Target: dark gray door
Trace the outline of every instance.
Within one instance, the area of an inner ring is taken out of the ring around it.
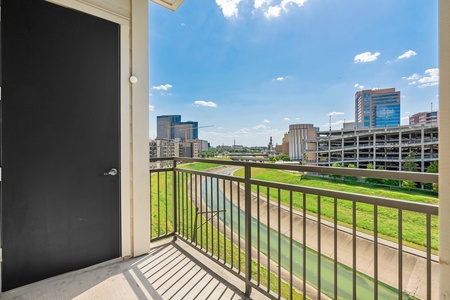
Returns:
[[[2,120],[1,161],[2,167],[1,200],[3,262],[2,267],[2,289],[7,290],[39,280],[115,258],[120,257],[120,174],[113,176],[104,176],[112,167],[120,171],[119,108],[120,97],[119,82],[119,26],[111,22],[40,0],[1,0],[2,84]]]

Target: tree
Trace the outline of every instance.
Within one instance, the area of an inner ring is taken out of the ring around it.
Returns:
[[[364,181],[367,183],[374,184],[376,184],[380,182],[380,180],[376,178],[364,177]],[[371,163],[369,163],[366,167],[366,169],[370,170],[374,170],[374,165]]]
[[[438,161],[433,161],[435,162],[431,162],[429,166],[427,168],[426,172],[429,173],[438,173],[439,171],[439,166]]]
[[[269,157],[269,161],[274,162],[278,161],[279,159],[279,157],[274,155],[275,156],[271,156]]]
[[[334,179],[342,180],[342,176],[341,175],[337,175],[331,174],[330,177]],[[332,167],[336,168],[339,167],[339,168],[343,166],[340,163],[336,162],[332,164]]]
[[[282,154],[280,156],[279,154],[279,159],[283,161],[290,161],[290,157],[288,155]]]
[[[416,172],[417,170],[418,165],[415,161],[415,153],[414,151],[410,151],[404,161],[402,168],[403,171]]]
[[[427,168],[426,172],[429,173],[437,173],[439,172],[439,168],[438,161],[435,161],[431,163],[430,164]],[[438,190],[439,188],[438,183],[432,183],[431,186],[432,191],[437,194],[438,194]],[[430,188],[430,184],[426,184],[427,187]]]
[[[402,170],[405,171],[412,172],[416,172],[418,164],[416,163],[414,158],[415,154],[414,151],[410,151],[405,159],[403,164],[402,166]],[[409,189],[409,190],[416,187],[416,183],[414,181],[404,180],[402,183],[402,187],[405,188]]]
[[[390,179],[384,178],[381,180],[382,184],[394,186],[399,186],[399,181],[397,180]],[[382,166],[380,166],[376,169],[380,170],[384,170],[384,167]]]
[[[345,180],[347,180],[351,182],[356,182],[358,180],[356,176],[345,176]],[[354,164],[350,164],[346,167],[356,169],[356,166]]]

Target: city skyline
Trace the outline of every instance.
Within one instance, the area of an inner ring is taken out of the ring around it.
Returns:
[[[333,129],[341,128],[344,122],[354,121],[354,98],[357,91],[376,88],[394,88],[401,92],[401,124],[407,124],[409,116],[422,111],[429,111],[432,102],[434,111],[439,108],[438,85],[439,81],[437,21],[438,1],[417,1],[412,4],[407,1],[342,1],[338,3],[312,0],[306,1],[224,1],[207,2],[194,0],[183,3],[177,13],[166,11],[153,4],[150,5],[150,101],[150,138],[156,138],[156,115],[183,115],[183,119],[199,121],[199,126],[214,125],[214,127],[199,129],[199,138],[210,141],[212,146],[237,143],[247,146],[266,145],[272,135],[275,144],[280,144],[283,136],[289,129],[289,125],[311,123],[323,130],[328,129],[330,115]]]

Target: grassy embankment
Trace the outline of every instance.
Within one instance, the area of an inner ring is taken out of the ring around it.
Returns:
[[[425,203],[438,204],[438,198],[425,191],[409,191],[394,187],[388,188],[370,184],[357,182],[343,182],[327,178],[307,176],[279,170],[265,169],[256,169],[252,170],[252,178],[257,179],[331,190],[368,195]],[[426,217],[422,214],[403,212],[403,239],[406,245],[422,250],[426,250]],[[398,210],[379,206],[378,211],[378,225],[379,237],[396,242],[398,241]],[[374,228],[373,205],[357,203],[356,207],[357,211],[356,225],[359,231],[372,234]],[[338,223],[344,226],[351,227],[352,221],[352,201],[338,200]],[[321,212],[323,217],[331,221],[334,213],[334,199],[321,196]],[[431,245],[433,253],[437,254],[438,244],[438,218],[434,216],[431,219]],[[314,216],[317,212],[317,196],[307,194],[306,210]],[[303,210],[303,196],[299,193],[294,193],[293,202],[294,209]],[[289,191],[281,190],[281,202],[289,205]],[[278,189],[269,189],[269,195],[271,200],[278,199]],[[244,177],[244,169],[239,169],[234,175]],[[266,189],[260,189],[260,196],[267,197]],[[252,190],[256,193],[256,186],[252,186]]]
[[[172,198],[172,188],[171,190],[172,177],[171,172],[163,174],[152,174],[151,183],[151,199],[160,199],[151,203],[152,215],[152,236],[164,235],[173,231]],[[208,248],[213,254],[243,273],[245,273],[245,253],[238,250],[238,247],[233,244],[214,228],[210,222],[206,222],[206,218],[202,217],[198,220],[198,224],[204,224],[197,231],[197,240],[199,244],[202,243],[204,248]],[[192,240],[192,227],[193,221],[190,216],[194,209],[193,205],[181,206],[180,212],[184,217],[184,226],[179,227],[179,232],[188,238]],[[208,163],[190,163],[181,165],[180,167],[193,170],[201,171],[220,166],[220,165]],[[281,296],[286,299],[290,299],[290,285],[281,280]],[[268,273],[266,268],[260,266],[260,281],[263,286],[268,286]],[[274,274],[270,272],[270,289],[277,293],[278,291],[278,277]],[[252,278],[257,279],[258,266],[256,262],[252,262]],[[302,295],[293,288],[293,299],[303,299]],[[191,203],[190,198],[186,203]],[[223,251],[225,246],[228,251]],[[206,238],[208,231],[208,239]]]

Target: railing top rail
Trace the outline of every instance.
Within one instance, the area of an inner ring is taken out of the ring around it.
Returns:
[[[172,160],[190,162],[199,162],[215,164],[238,166],[244,167],[248,166],[252,168],[260,168],[284,170],[303,172],[308,172],[324,174],[328,174],[350,176],[357,176],[384,179],[407,180],[425,183],[438,183],[439,174],[428,173],[381,170],[374,170],[351,168],[324,167],[322,166],[310,166],[295,164],[284,163],[284,164],[261,163],[253,162],[241,162],[224,160],[193,158],[180,158],[151,159],[151,161]]]

